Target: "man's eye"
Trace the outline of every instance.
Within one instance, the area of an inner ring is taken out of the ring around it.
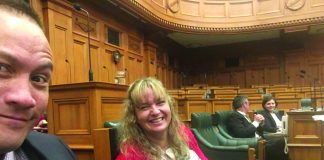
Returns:
[[[36,76],[32,76],[31,79],[32,81],[38,84],[39,84],[43,85],[48,83],[49,80],[48,80],[47,76],[43,75],[34,75]]]
[[[0,64],[0,72],[4,73],[5,72],[9,72],[8,65],[2,64]]]

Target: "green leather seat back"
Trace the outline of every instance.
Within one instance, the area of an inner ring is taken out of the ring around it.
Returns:
[[[209,159],[226,160],[246,160],[248,156],[248,145],[239,145],[236,140],[227,139],[220,134],[218,129],[214,124],[212,120],[212,115],[209,113],[205,112],[202,112],[198,113],[192,113],[191,118],[191,126],[194,133],[197,138],[198,143],[200,147],[205,154]]]
[[[254,148],[257,149],[258,143],[259,138],[236,138],[231,136],[227,128],[226,123],[228,118],[233,111],[218,111],[220,112],[216,112],[214,116],[215,116],[214,120],[218,121],[214,123],[216,123],[218,124],[217,126],[221,135],[226,138],[228,139],[237,140],[237,145],[249,145],[249,146]]]
[[[228,118],[230,114],[232,114],[233,111],[219,111],[221,112],[216,112],[214,116],[215,116],[214,120],[218,121],[216,123],[218,124],[218,128],[220,132],[224,137],[229,138],[235,138],[230,135],[226,125],[227,119]]]
[[[110,149],[111,158],[114,159],[118,156],[119,153],[118,142],[117,128],[119,124],[119,122],[115,121],[107,121],[105,122],[104,123],[104,128],[109,128],[109,129]]]
[[[191,122],[192,122],[191,127],[197,129],[200,134],[209,142],[213,145],[221,145],[218,138],[215,137],[217,131],[218,131],[216,127],[212,125],[212,119],[210,113],[204,112],[200,113],[192,113]]]
[[[305,110],[312,108],[312,99],[308,98],[304,98],[300,100],[301,108],[303,109],[307,109]]]

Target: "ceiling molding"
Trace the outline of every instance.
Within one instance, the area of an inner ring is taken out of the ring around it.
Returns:
[[[177,23],[166,20],[158,16],[154,13],[146,8],[135,0],[120,0],[118,1],[114,1],[115,5],[117,3],[122,8],[126,8],[134,14],[136,14],[147,21],[166,29],[179,32],[190,33],[202,33],[200,34],[216,33],[229,34],[247,32],[253,32],[266,31],[276,29],[282,29],[286,27],[304,25],[312,25],[322,23],[324,23],[324,16],[314,17],[301,19],[297,19],[286,21],[272,23],[253,25],[247,26],[225,27],[206,27],[194,26],[182,24]],[[112,0],[106,0],[110,2]]]

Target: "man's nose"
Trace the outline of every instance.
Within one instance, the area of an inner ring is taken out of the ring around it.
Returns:
[[[33,87],[29,80],[25,79],[18,79],[20,80],[13,81],[8,85],[7,90],[5,94],[4,101],[8,104],[26,108],[33,107],[36,105],[36,101],[33,96],[32,91],[33,91]]]

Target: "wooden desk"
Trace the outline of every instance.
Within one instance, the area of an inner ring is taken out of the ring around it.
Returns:
[[[128,86],[124,85],[120,85],[98,82],[87,82],[85,83],[58,85],[50,86],[48,113],[48,132],[60,136],[72,149],[76,154],[78,160],[93,160],[95,152],[101,152],[99,151],[105,148],[94,148],[94,142],[96,137],[93,136],[94,129],[103,128],[103,124],[105,121],[118,120],[121,118],[123,110],[122,103],[126,96],[126,93]]]
[[[323,115],[324,111],[319,111],[315,112],[287,112],[288,116],[288,138],[289,158],[292,160],[324,160],[323,151],[324,147],[323,143],[324,131],[324,123],[321,121],[314,121],[312,118],[313,115]]]

